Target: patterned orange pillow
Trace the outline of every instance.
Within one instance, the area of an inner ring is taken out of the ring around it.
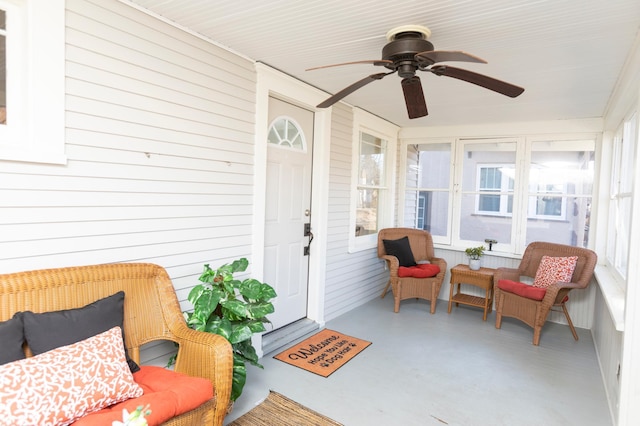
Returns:
[[[143,389],[134,382],[125,358],[121,327],[115,327],[107,331],[79,342],[52,350],[33,357],[13,362],[0,366],[0,418],[4,424],[27,425],[66,425],[86,414],[124,400],[143,395]]]
[[[546,288],[557,282],[571,282],[572,276],[579,256],[558,257],[543,256],[535,276],[533,284],[534,287],[542,288]]]

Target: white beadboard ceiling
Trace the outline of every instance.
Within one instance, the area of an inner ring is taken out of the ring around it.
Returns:
[[[631,50],[639,48],[640,0],[453,0],[447,1],[399,0],[122,0],[138,6],[216,42],[255,61],[262,62],[332,94],[368,75],[385,71],[384,67],[362,64],[308,71],[304,70],[321,65],[380,58],[387,31],[398,26],[413,24],[427,26],[432,32],[430,39],[436,50],[461,50],[484,58],[489,64],[449,63],[454,66],[478,72],[519,85],[527,89],[520,97],[513,99],[465,82],[419,71],[429,111],[428,117],[408,120],[399,77],[394,74],[370,84],[346,97],[344,101],[404,127],[471,124],[488,122],[521,121],[602,117],[619,75]]]

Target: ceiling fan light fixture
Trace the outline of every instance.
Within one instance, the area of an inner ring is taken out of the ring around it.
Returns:
[[[415,33],[419,34],[425,40],[429,38],[431,34],[431,30],[425,26],[415,25],[407,25],[403,26],[400,26],[392,29],[387,32],[386,37],[388,41],[392,41],[396,39],[400,34],[407,33]]]

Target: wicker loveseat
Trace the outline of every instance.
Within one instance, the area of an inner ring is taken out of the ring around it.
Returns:
[[[27,311],[38,313],[80,308],[124,290],[124,313],[123,324],[125,343],[129,358],[140,364],[140,347],[144,344],[158,340],[166,340],[178,343],[179,347],[175,370],[181,375],[208,379],[213,390],[213,397],[197,407],[166,421],[166,425],[222,425],[228,407],[232,382],[232,348],[224,337],[207,333],[198,332],[187,327],[172,283],[165,269],[155,264],[119,264],[97,265],[41,270],[0,275],[0,321],[8,322],[16,312]],[[33,360],[30,349],[24,345],[28,360]],[[148,367],[160,370],[162,374],[175,374],[159,367]],[[207,388],[207,381],[196,379],[202,384]],[[185,391],[184,400],[189,399]]]

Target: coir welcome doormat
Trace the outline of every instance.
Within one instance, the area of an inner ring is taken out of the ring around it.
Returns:
[[[274,356],[274,358],[284,362],[306,370],[324,377],[327,377],[348,362],[371,344],[370,342],[346,335],[333,330],[325,329],[282,352]]]

